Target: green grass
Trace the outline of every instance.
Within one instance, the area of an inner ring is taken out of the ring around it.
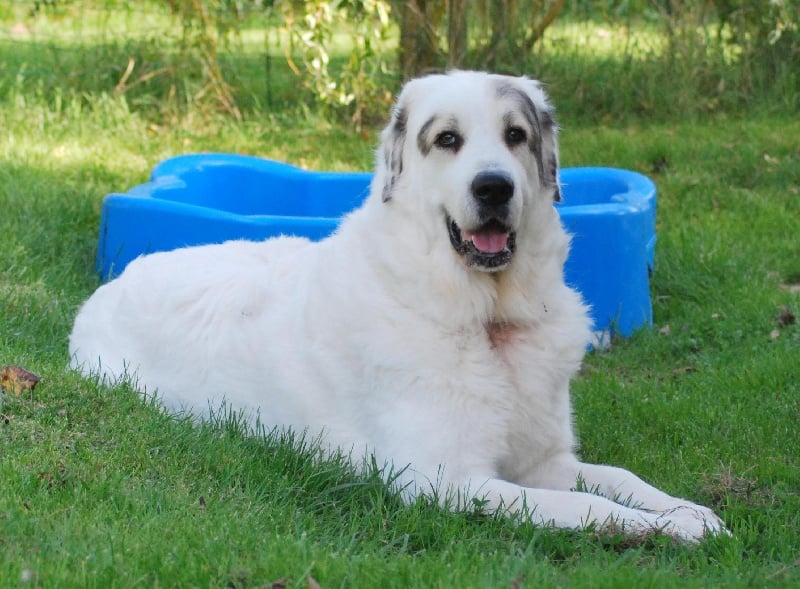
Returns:
[[[99,283],[92,272],[102,196],[144,182],[153,164],[176,153],[217,150],[259,154],[319,169],[368,170],[371,166],[377,130],[360,133],[325,121],[309,110],[254,111],[238,123],[188,105],[184,113],[154,120],[149,111],[99,88],[86,92],[2,79],[0,115],[0,365],[19,364],[43,377],[35,391],[0,398],[0,585],[47,587],[266,587],[283,578],[302,588],[311,576],[324,587],[784,587],[800,584],[800,328],[778,319],[784,306],[800,314],[800,122],[765,105],[754,118],[732,111],[684,122],[675,115],[620,117],[597,104],[573,98],[560,105],[563,165],[612,165],[649,173],[659,187],[657,266],[651,283],[656,325],[589,357],[574,390],[576,420],[585,459],[628,467],[668,492],[716,507],[735,535],[690,548],[657,537],[642,544],[594,533],[553,532],[490,517],[445,512],[423,501],[406,507],[371,474],[356,476],[340,460],[316,461],[312,444],[279,436],[246,437],[233,419],[201,426],[165,414],[124,385],[110,390],[68,371],[66,341],[76,309]],[[581,108],[600,108],[587,119]]]

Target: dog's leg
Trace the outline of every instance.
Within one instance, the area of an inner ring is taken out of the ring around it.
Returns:
[[[594,493],[522,487],[499,479],[490,479],[470,493],[485,511],[499,511],[514,514],[526,509],[533,523],[557,528],[582,529],[589,527],[608,528],[631,535],[643,535],[659,532],[686,542],[697,542],[707,534],[715,532],[704,520],[693,515],[686,517],[677,511],[649,511],[626,506]],[[685,502],[681,505],[692,505]]]
[[[565,491],[578,488],[604,497],[610,500],[641,512],[656,514],[663,520],[668,520],[677,526],[699,533],[698,537],[707,534],[725,534],[729,533],[721,519],[710,509],[679,498],[671,496],[650,485],[631,472],[622,468],[580,462],[572,455],[567,454],[552,460],[548,464],[537,469],[535,476],[526,478],[525,483]]]
[[[644,510],[661,513],[668,517],[682,521],[696,520],[701,522],[709,534],[724,534],[728,533],[722,520],[710,509],[670,495],[654,487],[627,470],[613,466],[579,463],[578,475],[590,491],[595,486],[599,493],[613,500]]]

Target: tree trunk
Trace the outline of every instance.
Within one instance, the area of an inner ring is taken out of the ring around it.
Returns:
[[[447,4],[448,14],[448,46],[447,65],[451,68],[461,67],[466,60],[468,48],[468,4],[467,0],[448,0]]]
[[[565,6],[565,0],[483,0],[479,2],[467,0],[391,0],[392,8],[400,27],[399,56],[400,72],[404,81],[442,66],[453,67],[463,67],[468,61],[477,62],[477,67],[492,69],[501,65],[508,66],[513,63],[523,63],[528,53]],[[488,35],[481,41],[475,55],[470,55],[469,42],[469,16],[480,20]],[[446,47],[439,48],[438,32],[446,33]],[[446,50],[446,55],[439,55],[442,49]]]
[[[435,68],[438,48],[437,32],[444,10],[445,3],[437,0],[406,0],[408,1],[394,1],[393,6],[399,13],[400,27],[399,59],[402,77],[404,81]]]
[[[565,3],[565,0],[555,0],[548,8],[547,12],[538,23],[534,23],[532,27],[532,31],[525,43],[525,51],[528,52],[532,49],[533,45],[543,36],[545,30],[550,26],[561,11]]]

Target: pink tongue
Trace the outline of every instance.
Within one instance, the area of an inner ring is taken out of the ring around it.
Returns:
[[[476,249],[483,253],[497,253],[501,252],[507,247],[508,241],[508,233],[500,232],[476,233],[464,232],[464,240],[471,240]]]

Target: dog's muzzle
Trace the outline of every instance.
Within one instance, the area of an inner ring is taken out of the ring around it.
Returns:
[[[477,174],[471,184],[472,197],[477,201],[478,212],[481,222],[477,228],[466,230],[462,228],[450,217],[446,218],[450,240],[453,247],[458,254],[464,257],[468,266],[487,271],[495,271],[503,269],[511,260],[515,249],[516,233],[512,231],[507,222],[508,214],[508,204],[514,193],[514,183],[506,173],[498,171],[488,171]]]
[[[447,217],[448,229],[451,243],[456,253],[464,257],[467,265],[488,271],[496,271],[501,270],[511,261],[515,248],[516,233],[510,230],[504,225],[497,221],[493,220],[472,231],[462,230],[451,218]]]

